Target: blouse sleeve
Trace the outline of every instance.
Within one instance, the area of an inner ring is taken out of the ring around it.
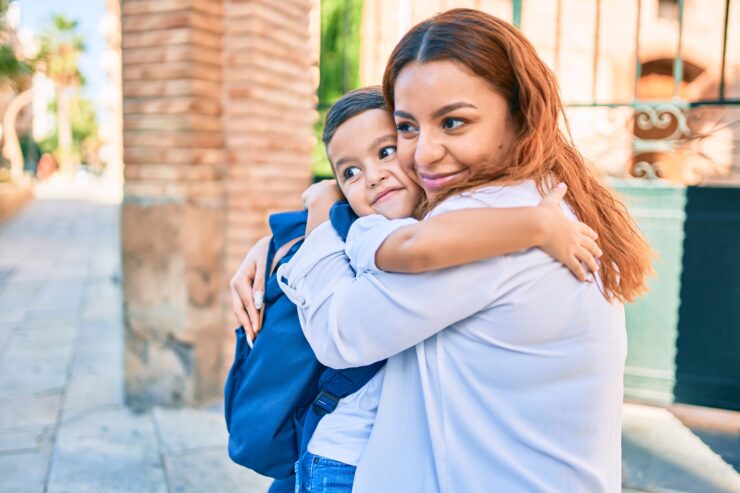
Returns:
[[[338,254],[313,255],[313,266],[298,268],[300,252],[278,272],[284,291],[294,293],[305,336],[320,361],[331,368],[342,368],[367,365],[398,353],[432,336],[441,330],[482,310],[495,301],[506,264],[503,256],[457,267],[419,274],[406,274],[364,271],[356,279],[345,254],[343,264],[338,259]],[[306,241],[301,250],[319,243],[326,244],[315,247],[330,250],[318,228]],[[369,249],[361,255],[374,259],[374,252]]]
[[[417,223],[416,219],[410,218],[390,220],[381,215],[373,215],[358,218],[349,230],[345,250],[350,260],[351,266],[359,275],[370,272],[380,272],[375,263],[376,252],[382,244],[393,232],[402,227]]]

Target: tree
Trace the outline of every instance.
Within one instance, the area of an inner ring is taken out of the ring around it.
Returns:
[[[344,93],[359,86],[360,30],[363,0],[321,0],[321,30],[319,72],[320,78],[318,92],[319,108],[319,119],[315,127],[317,142],[314,152],[312,169],[315,177],[331,177],[332,169],[326,158],[324,147],[320,139],[327,109]]]
[[[19,59],[16,54],[17,41],[13,28],[7,24],[7,15],[11,0],[0,0],[0,87],[8,87],[18,94],[11,100],[2,116],[3,138],[2,155],[10,161],[11,166],[10,177],[15,180],[21,179],[23,169],[23,158],[15,127],[16,118],[20,110],[31,101],[30,81],[33,70],[32,63]]]
[[[40,48],[37,56],[38,66],[55,84],[56,102],[57,138],[57,148],[60,165],[62,169],[71,167],[73,157],[72,151],[73,143],[73,135],[71,118],[72,106],[76,90],[85,82],[79,69],[79,55],[85,48],[82,36],[77,32],[78,22],[58,14],[52,16],[51,25],[40,35]]]
[[[16,92],[21,92],[27,88],[33,71],[32,65],[28,62],[22,61],[16,56],[16,38],[12,27],[7,24],[7,15],[10,4],[10,0],[0,0],[0,85],[5,86],[9,86]]]

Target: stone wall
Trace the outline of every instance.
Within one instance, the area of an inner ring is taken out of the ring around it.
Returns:
[[[314,96],[311,67],[315,60],[308,51],[310,0],[122,0],[122,19],[124,146],[125,179],[122,229],[126,338],[126,394],[130,406],[197,404],[221,396],[224,375],[230,363],[233,319],[225,304],[228,277],[253,241],[266,232],[266,214],[299,206],[300,193],[309,182]]]

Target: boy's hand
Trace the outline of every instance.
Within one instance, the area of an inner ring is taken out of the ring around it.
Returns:
[[[251,348],[255,338],[261,327],[260,311],[263,303],[267,254],[270,240],[270,236],[265,236],[256,242],[247,254],[236,272],[231,279],[229,284],[231,295],[233,312],[239,324],[242,325],[247,335],[247,340]]]
[[[546,233],[545,240],[540,246],[544,251],[569,268],[580,281],[587,281],[587,275],[582,264],[587,266],[590,272],[594,273],[598,271],[598,264],[596,260],[603,253],[596,243],[597,233],[584,223],[568,219],[560,208],[560,203],[563,199],[567,191],[566,184],[560,183],[538,204],[546,218],[544,222]]]
[[[304,207],[308,209],[321,205],[329,204],[329,206],[333,205],[335,202],[343,198],[342,194],[335,179],[326,179],[313,184],[303,193],[302,198]]]
[[[323,180],[312,185],[303,193],[302,197],[304,206],[308,209],[308,220],[306,230],[306,235],[308,235],[318,226],[329,219],[329,213],[332,206],[336,201],[342,199],[343,196],[337,184],[336,180]]]

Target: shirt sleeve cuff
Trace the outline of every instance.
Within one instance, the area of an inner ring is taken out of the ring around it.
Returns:
[[[321,260],[344,251],[345,245],[328,220],[316,228],[307,238],[289,262],[280,266],[278,270],[278,283],[286,294],[296,305],[301,306],[302,299],[292,299],[295,295],[291,289],[285,289],[296,285],[297,281],[302,278]]]
[[[359,274],[369,272],[380,272],[376,265],[375,260],[376,253],[384,241],[395,231],[400,228],[417,223],[416,219],[412,218],[396,219],[391,220],[379,215],[372,215],[359,218],[352,226],[348,235],[345,251],[350,260],[351,267]]]

